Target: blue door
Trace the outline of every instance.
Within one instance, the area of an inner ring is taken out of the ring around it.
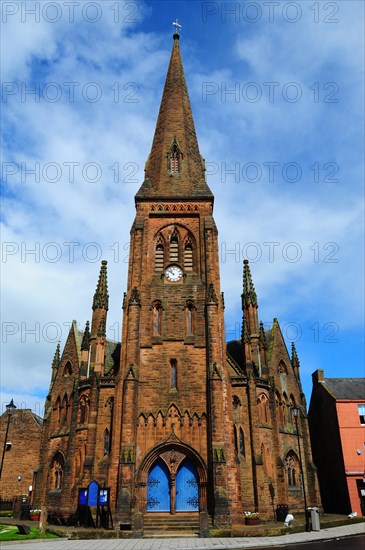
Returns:
[[[169,477],[169,473],[166,465],[162,459],[158,459],[152,467],[148,475],[147,488],[147,505],[146,510],[149,512],[170,512],[170,496]]]
[[[199,491],[198,476],[196,468],[189,460],[185,460],[179,469],[176,478],[176,512],[182,512],[184,511],[199,512]]]

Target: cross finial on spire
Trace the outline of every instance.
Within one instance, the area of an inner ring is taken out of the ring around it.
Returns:
[[[176,19],[176,21],[171,24],[175,27],[174,39],[175,37],[178,38],[179,36],[179,29],[183,28],[182,27],[178,22],[178,19]]]

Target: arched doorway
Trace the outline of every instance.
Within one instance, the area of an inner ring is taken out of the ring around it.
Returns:
[[[198,513],[207,511],[207,467],[201,456],[191,447],[177,438],[174,433],[167,440],[153,448],[144,458],[141,464],[137,475],[136,500],[140,510],[148,513],[161,512],[166,512],[170,514],[181,513]]]
[[[176,512],[199,512],[199,490],[198,473],[193,463],[186,458],[179,467],[176,477]]]
[[[180,512],[199,512],[199,477],[197,469],[192,461],[188,457],[181,456],[179,464],[174,463],[169,466],[161,456],[154,462],[150,468],[147,479],[146,512],[167,512],[173,514]]]
[[[171,493],[170,488],[170,473],[164,461],[160,457],[150,469],[147,482],[147,498],[146,511],[151,512],[170,512],[170,497]]]

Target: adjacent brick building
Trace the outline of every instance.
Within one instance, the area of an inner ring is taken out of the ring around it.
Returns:
[[[24,495],[30,496],[29,488],[33,486],[34,474],[39,462],[43,420],[29,409],[15,409],[11,417],[5,448],[3,467],[1,478],[1,498],[5,500],[10,499]],[[8,419],[8,415],[5,411],[0,418],[0,448],[2,454],[4,447],[4,441]]]
[[[135,533],[143,533],[152,518],[168,523],[170,518],[194,518],[203,534],[211,523],[219,528],[243,525],[243,510],[258,510],[264,518],[272,518],[273,504],[288,504],[293,511],[304,509],[299,471],[297,437],[290,407],[297,403],[301,411],[299,422],[308,505],[319,505],[316,470],[312,462],[304,394],[301,387],[299,362],[294,345],[289,356],[277,319],[266,332],[258,320],[258,302],[247,260],[244,265],[242,305],[242,339],[225,344],[224,303],[220,285],[217,229],[213,217],[213,195],[206,182],[204,160],[200,154],[179,49],[179,37],[176,33],[151,152],[146,162],[145,179],[135,197],[136,215],[131,231],[128,281],[123,303],[123,324],[121,344],[107,341],[105,331],[108,308],[107,265],[103,260],[93,304],[91,325],[87,324],[82,334],[73,323],[62,356],[57,348],[52,367],[52,381],[47,399],[45,425],[35,499],[53,509],[76,511],[78,490],[94,480],[109,488],[114,521],[129,525]]]
[[[324,378],[324,370],[318,370],[313,373],[313,386],[308,416],[314,461],[317,467],[323,506],[326,512],[345,514],[355,511],[360,515],[365,515],[365,378]]]

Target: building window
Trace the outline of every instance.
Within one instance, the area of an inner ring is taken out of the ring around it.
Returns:
[[[163,271],[164,265],[164,245],[163,240],[160,236],[156,243],[155,256],[155,271],[158,272]]]
[[[186,333],[189,337],[189,335],[193,335],[195,332],[195,308],[193,303],[191,302],[187,302],[186,307]]]
[[[258,410],[259,422],[263,423],[264,424],[268,424],[269,420],[269,404],[267,396],[265,394],[261,394],[257,399]]]
[[[238,441],[237,430],[236,425],[233,426],[234,430],[234,444],[236,453],[238,453]]]
[[[193,247],[190,239],[188,239],[185,244],[184,251],[184,270],[188,272],[193,270]]]
[[[153,331],[155,335],[161,335],[162,331],[162,306],[161,302],[155,302],[153,308]]]
[[[63,375],[66,376],[70,376],[72,373],[72,366],[69,360],[64,367]]]
[[[179,261],[179,247],[178,238],[176,230],[175,230],[172,235],[170,239],[170,261],[171,263],[175,263]]]
[[[241,402],[239,398],[235,395],[234,394],[232,401],[232,405],[234,410],[237,410],[238,408],[241,404]]]
[[[52,459],[50,471],[52,479],[52,487],[55,489],[60,490],[62,487],[64,473],[64,469],[65,461],[63,455],[59,452],[57,452]]]
[[[170,388],[172,389],[176,389],[177,387],[177,363],[176,359],[172,359],[170,360],[171,376],[171,383]]]
[[[283,373],[288,374],[288,371],[286,365],[282,359],[279,363],[278,367],[278,371],[279,373]]]
[[[287,474],[287,481],[289,487],[295,487],[299,485],[299,462],[297,457],[294,452],[290,451],[287,455],[284,463]]]
[[[169,168],[171,173],[176,174],[180,172],[181,166],[180,167],[181,162],[181,158],[182,156],[180,150],[176,141],[175,141],[172,146],[170,151],[169,160]]]
[[[239,433],[239,446],[240,454],[244,456],[245,456],[245,446],[244,433],[242,428],[240,426]]]
[[[109,454],[110,446],[109,447],[110,441],[110,434],[108,429],[105,429],[104,434],[104,455],[108,455]]]
[[[365,404],[362,404],[358,405],[358,412],[360,420],[360,424],[363,425],[365,425]]]

